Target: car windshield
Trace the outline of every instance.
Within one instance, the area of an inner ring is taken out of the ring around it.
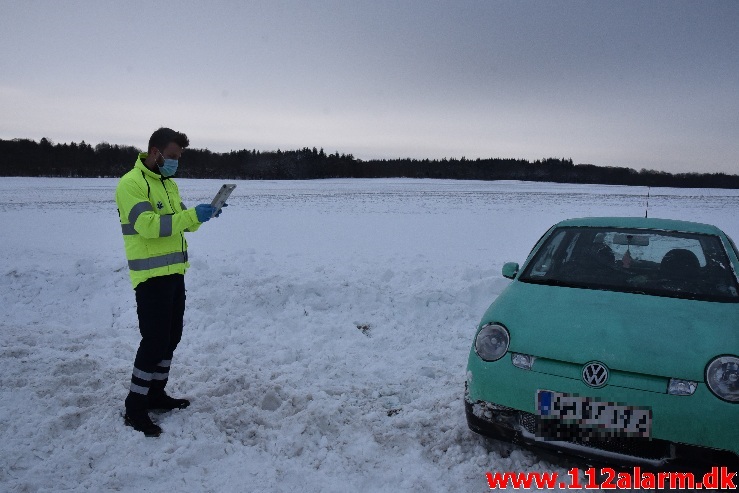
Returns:
[[[520,281],[535,283],[591,289],[596,289],[723,302],[739,302],[739,288],[736,277],[719,237],[712,235],[640,229],[574,227],[561,227],[552,232],[541,246],[520,277]]]

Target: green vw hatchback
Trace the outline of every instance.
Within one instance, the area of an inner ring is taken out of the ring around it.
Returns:
[[[736,245],[718,228],[705,224],[646,218],[587,218],[563,221],[550,228],[538,242],[521,268],[516,262],[503,265],[503,276],[514,280],[491,304],[479,324],[468,359],[465,395],[466,419],[471,430],[491,437],[581,459],[589,464],[676,470],[690,466],[716,465],[737,468],[739,460],[739,261]]]

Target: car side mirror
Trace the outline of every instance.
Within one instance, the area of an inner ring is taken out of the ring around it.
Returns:
[[[514,262],[508,262],[503,265],[502,272],[503,277],[510,279],[514,279],[518,273],[519,269],[519,264]]]

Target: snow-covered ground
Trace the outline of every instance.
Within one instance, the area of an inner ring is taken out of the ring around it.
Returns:
[[[550,225],[564,218],[597,215],[644,215],[647,188],[526,183],[419,180],[338,180],[295,182],[240,182],[223,215],[188,237],[192,268],[187,274],[188,300],[185,334],[173,362],[169,392],[193,399],[190,409],[155,416],[166,433],[154,440],[123,426],[121,414],[138,339],[135,299],[129,281],[113,194],[115,179],[1,179],[0,184],[0,486],[1,491],[359,491],[486,491],[486,471],[565,471],[515,447],[487,441],[467,430],[462,399],[466,360],[475,327],[485,308],[508,283],[499,273],[504,261],[523,261],[534,243]],[[739,191],[651,189],[649,216],[712,222],[739,241]],[[186,204],[208,202],[222,182],[214,180],[178,180]]]

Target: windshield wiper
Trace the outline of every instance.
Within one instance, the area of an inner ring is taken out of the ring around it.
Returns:
[[[579,285],[574,283],[561,280],[557,279],[542,279],[524,278],[520,281],[536,284],[543,285],[555,286],[570,287],[579,287]]]

